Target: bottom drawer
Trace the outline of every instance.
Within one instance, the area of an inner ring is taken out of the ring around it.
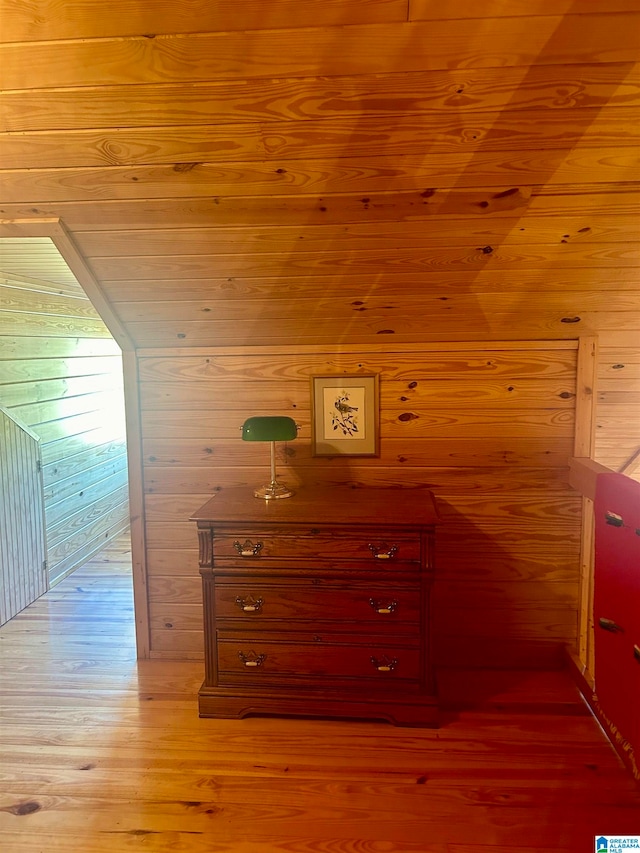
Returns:
[[[218,638],[218,676],[220,684],[256,684],[292,682],[308,682],[328,684],[350,679],[366,680],[369,686],[373,682],[413,682],[417,685],[420,679],[420,650],[416,647],[390,645],[376,638],[377,642],[350,645],[338,643],[290,642],[245,637],[240,639]]]

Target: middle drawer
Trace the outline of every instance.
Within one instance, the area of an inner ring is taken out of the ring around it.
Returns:
[[[281,631],[291,621],[319,623],[341,623],[344,630],[358,631],[363,624],[384,631],[387,625],[397,633],[417,633],[420,622],[420,601],[419,586],[387,587],[364,583],[345,585],[332,585],[311,579],[304,583],[292,584],[272,584],[256,578],[242,583],[225,583],[217,580],[215,586],[215,611],[217,620],[231,620],[266,628],[273,622],[277,622]]]

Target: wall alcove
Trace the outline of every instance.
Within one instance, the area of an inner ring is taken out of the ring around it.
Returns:
[[[2,442],[2,460],[8,488],[36,475],[39,494],[26,504],[26,494],[5,492],[6,532],[11,528],[11,548],[4,553],[3,590],[21,608],[61,580],[129,528],[127,453],[123,385],[122,351],[91,302],[88,295],[60,251],[66,249],[73,258],[72,247],[58,223],[22,223],[11,229],[14,236],[0,236],[0,401],[9,422],[13,421],[34,439],[39,457],[34,464],[26,442]],[[36,538],[42,542],[38,583],[31,582],[23,564]],[[28,514],[37,515],[30,507],[32,503],[43,508],[42,534],[38,533]],[[85,283],[89,280],[76,262]]]

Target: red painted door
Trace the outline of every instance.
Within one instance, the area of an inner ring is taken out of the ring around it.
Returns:
[[[595,639],[595,687],[601,709],[625,741],[631,744],[636,755],[640,754],[640,484],[623,475],[613,473],[598,475],[594,509],[596,518],[594,595]]]

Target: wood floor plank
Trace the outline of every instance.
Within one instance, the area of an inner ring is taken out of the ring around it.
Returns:
[[[129,545],[124,539],[96,557],[0,629],[0,848],[15,853],[127,853],[134,850],[183,853],[570,853],[592,849],[595,834],[638,832],[640,789],[627,774],[565,672],[443,670],[440,674],[442,721],[439,729],[397,729],[387,723],[258,717],[238,721],[197,718],[197,692],[202,676],[201,662],[135,660]]]

